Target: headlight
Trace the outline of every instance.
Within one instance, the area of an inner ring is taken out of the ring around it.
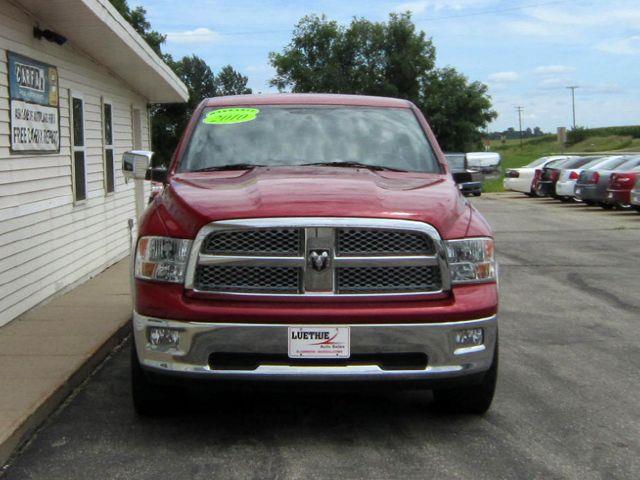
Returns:
[[[164,237],[141,237],[138,242],[135,260],[135,277],[141,279],[155,280],[168,282],[181,283],[184,281],[184,276],[191,246],[191,240],[180,239]]]
[[[477,282],[495,281],[497,272],[496,264],[494,256],[494,244],[492,239],[488,238],[471,238],[467,239],[445,241],[447,253],[451,274],[451,280],[453,284]]]

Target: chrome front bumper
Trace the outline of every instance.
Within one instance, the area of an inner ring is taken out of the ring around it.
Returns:
[[[350,324],[351,331],[351,354],[424,353],[428,359],[426,368],[406,370],[385,370],[376,365],[316,365],[312,366],[260,364],[257,368],[250,370],[216,370],[209,365],[209,356],[215,352],[229,352],[249,354],[288,354],[288,325],[238,324],[182,322],[147,317],[134,313],[133,325],[137,353],[143,368],[154,373],[188,378],[321,381],[326,380],[421,380],[428,379],[441,380],[481,373],[489,369],[492,363],[497,333],[497,317],[458,322],[423,324]],[[181,329],[178,348],[152,346],[149,342],[147,329],[152,326]],[[483,327],[485,344],[466,348],[455,348],[455,334],[461,329]]]

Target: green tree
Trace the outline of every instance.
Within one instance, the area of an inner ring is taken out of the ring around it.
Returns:
[[[251,94],[253,90],[247,87],[248,77],[241,75],[239,72],[235,71],[231,65],[225,65],[219,72],[215,79],[216,95],[232,95]]]
[[[428,75],[423,84],[423,90],[417,102],[419,107],[428,119],[443,149],[451,151],[466,151],[477,148],[481,141],[482,131],[497,115],[492,109],[491,100],[487,93],[487,86],[479,82],[469,82],[467,78],[451,67],[435,70]]]
[[[269,82],[280,90],[289,89],[294,92],[314,92],[388,95],[412,99],[419,94],[421,78],[434,67],[435,50],[430,39],[426,39],[424,32],[416,33],[409,14],[391,14],[388,23],[374,23],[364,19],[354,19],[348,27],[340,26],[334,21],[328,21],[325,16],[320,17],[315,15],[304,17],[295,28],[291,42],[282,53],[270,52],[270,60],[276,71],[276,77]]]
[[[292,40],[281,53],[270,52],[270,61],[277,73],[270,83],[281,91],[304,92],[345,93],[398,97],[411,100],[423,111],[438,134],[441,146],[448,150],[462,150],[476,148],[480,140],[481,130],[497,115],[492,109],[486,86],[477,82],[471,83],[453,68],[435,69],[436,52],[432,41],[422,32],[417,32],[410,13],[391,14],[387,22],[373,22],[363,19],[355,19],[346,27],[321,16],[314,15],[303,17],[295,27]]]

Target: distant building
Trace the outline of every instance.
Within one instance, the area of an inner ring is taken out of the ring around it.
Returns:
[[[0,0],[0,326],[64,288],[88,278],[129,254],[130,233],[128,223],[144,205],[136,204],[132,182],[125,183],[120,168],[120,157],[126,149],[150,149],[149,103],[184,102],[188,97],[186,87],[119,14],[107,0]]]

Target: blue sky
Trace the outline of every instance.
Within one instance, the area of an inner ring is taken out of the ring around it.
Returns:
[[[576,92],[577,124],[591,127],[640,123],[640,0],[427,0],[401,1],[215,0],[128,0],[132,6],[143,5],[154,28],[169,35],[163,49],[177,57],[194,53],[204,58],[215,71],[224,65],[230,64],[247,76],[254,92],[269,92],[268,80],[274,75],[267,58],[270,51],[280,51],[289,42],[293,27],[302,16],[312,13],[326,14],[328,18],[347,24],[355,15],[375,21],[385,20],[390,12],[412,11],[415,25],[433,39],[437,52],[437,66],[454,66],[470,78],[487,84],[499,115],[490,130],[499,130],[517,126],[516,105],[524,106],[524,127],[540,126],[546,131],[554,131],[557,126],[571,126],[571,100],[567,85],[578,85]]]

